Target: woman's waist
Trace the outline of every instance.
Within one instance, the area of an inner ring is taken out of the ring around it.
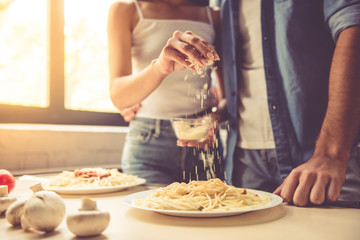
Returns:
[[[211,112],[212,106],[210,105],[205,108],[201,108],[188,110],[187,109],[182,111],[181,110],[167,111],[158,111],[144,110],[140,111],[140,110],[136,113],[137,118],[145,119],[150,122],[154,120],[159,120],[170,121],[171,118],[179,118],[177,117],[186,118],[194,118],[205,115],[206,114]]]
[[[174,97],[169,96],[161,99],[156,99],[152,97],[147,98],[141,103],[142,105],[140,109],[138,110],[137,115],[139,117],[145,118],[162,119],[169,120],[174,117],[182,117],[199,115],[199,114],[212,108],[214,104],[214,99],[210,97],[207,99],[199,99],[201,100],[195,99],[191,100],[187,99],[176,99],[175,95]]]

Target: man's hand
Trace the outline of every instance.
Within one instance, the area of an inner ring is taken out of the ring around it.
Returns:
[[[334,202],[339,198],[342,185],[345,179],[346,169],[346,163],[344,166],[344,162],[337,159],[333,159],[325,155],[323,156],[314,156],[305,163],[292,170],[288,176],[284,181],[274,192],[276,194],[282,197],[286,202],[290,202],[298,206],[304,206],[310,203],[318,205],[326,202]]]
[[[343,30],[340,34],[337,41],[330,72],[329,83],[329,99],[328,106],[321,130],[316,145],[313,156],[305,163],[294,169],[285,180],[284,182],[274,193],[282,196],[285,201],[292,202],[296,205],[300,206],[304,206],[309,203],[320,204],[326,201],[335,201],[339,198],[342,185],[344,183],[347,165],[350,157],[350,151],[353,144],[360,125],[360,97],[359,93],[360,85],[360,70],[359,66],[360,58],[360,26],[354,26]]]
[[[123,117],[126,122],[129,122],[134,119],[139,108],[141,108],[141,104],[139,103],[136,104],[131,106],[122,110],[123,111],[120,111],[121,116]]]

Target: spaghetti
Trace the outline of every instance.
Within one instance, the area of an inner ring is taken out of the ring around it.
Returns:
[[[146,208],[168,210],[193,211],[225,211],[237,209],[244,209],[260,207],[270,201],[270,197],[266,195],[260,196],[245,189],[235,188],[234,186],[230,186],[220,180],[217,178],[215,179],[211,179],[207,181],[192,181],[187,184],[183,182],[181,183],[176,182],[169,185],[167,187],[161,188],[147,198],[141,199],[134,199],[133,204]]]
[[[132,175],[128,175],[120,172],[116,169],[90,168],[86,168],[82,169],[78,169],[72,172],[70,171],[64,171],[56,176],[54,179],[49,182],[48,187],[59,187],[76,189],[85,188],[111,187],[116,186],[125,186],[131,184],[136,183],[136,176]]]

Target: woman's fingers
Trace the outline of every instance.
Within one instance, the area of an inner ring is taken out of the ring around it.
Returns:
[[[162,74],[167,75],[173,71],[182,69],[187,68],[197,71],[201,68],[205,67],[214,61],[219,60],[219,57],[214,48],[206,41],[194,33],[190,31],[183,32],[179,31],[175,31],[172,37],[168,40],[166,45],[163,49],[159,57],[155,63],[159,72]]]
[[[189,31],[183,32],[179,31],[175,31],[172,38],[169,39],[166,46],[164,47],[162,56],[166,59],[168,59],[182,66],[195,70],[194,64],[195,64],[201,67],[206,67],[211,61],[215,60],[219,60],[219,57],[215,50],[211,47],[209,43],[197,35]],[[174,63],[174,66],[168,65],[168,67],[172,67],[172,69],[167,69],[166,73],[167,72],[177,70]]]
[[[213,49],[207,41],[202,39],[201,37],[190,31],[186,31],[184,34],[180,34],[180,40],[194,47],[205,59],[210,60],[220,60],[220,59],[214,48]]]

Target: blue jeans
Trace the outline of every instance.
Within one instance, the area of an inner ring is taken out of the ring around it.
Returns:
[[[211,149],[207,151],[186,147],[178,147],[176,144],[177,140],[169,120],[159,120],[144,118],[136,118],[131,121],[129,126],[130,130],[126,138],[122,158],[122,172],[135,175],[146,179],[150,183],[154,183],[169,184],[173,182],[187,182],[191,180],[205,180],[216,177],[224,179],[221,160],[221,148],[217,149]]]
[[[275,149],[257,150],[253,150],[236,148],[234,162],[233,177],[232,182],[234,186],[256,189],[271,192],[275,190],[282,182],[283,180],[280,176],[277,165],[276,154]],[[346,179],[342,187],[340,199],[353,200],[360,200],[360,147],[355,147],[352,151],[347,170]]]

